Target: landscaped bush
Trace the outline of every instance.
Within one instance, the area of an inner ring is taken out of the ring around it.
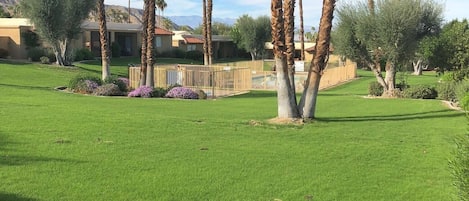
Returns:
[[[435,88],[431,86],[419,85],[415,85],[405,90],[403,94],[405,98],[420,99],[435,99],[437,96],[438,95],[436,90]]]
[[[167,91],[169,91],[174,88],[177,87],[182,87],[182,85],[175,83],[177,84],[173,84],[169,86],[168,85]]]
[[[156,87],[158,88],[154,88],[152,92],[152,95],[150,96],[155,97],[161,98],[165,96],[167,92],[167,89],[162,88],[160,87]]]
[[[84,93],[92,93],[98,86],[102,84],[102,82],[100,78],[96,76],[92,75],[84,74],[79,74],[70,80],[68,88],[73,91],[75,92]]]
[[[153,88],[148,86],[140,86],[140,87],[132,91],[128,94],[128,97],[135,97],[150,98],[152,94],[153,90]]]
[[[42,56],[46,56],[44,49],[40,47],[35,47],[30,49],[29,49],[27,53],[28,58],[32,61],[34,62],[38,62]]]
[[[440,83],[437,87],[436,89],[438,94],[438,99],[450,101],[455,101],[456,99],[456,91],[455,93],[456,82],[454,81],[445,81],[447,82]]]
[[[451,82],[455,81],[455,76],[453,72],[450,72],[448,71],[446,72],[441,76],[440,81],[443,82]]]
[[[120,89],[118,85],[112,83],[108,83],[98,87],[95,89],[93,94],[99,96],[118,96],[123,95],[123,93]]]
[[[461,102],[467,94],[468,92],[469,94],[469,81],[465,80],[464,81],[458,82],[456,85],[455,90],[456,100],[461,103]]]
[[[194,92],[198,94],[198,98],[201,99],[207,99],[207,95],[203,90],[199,89],[196,89],[198,90],[194,90],[196,91]]]
[[[41,56],[43,57],[40,57],[40,62],[43,64],[50,64],[51,63],[49,57],[45,56]]]
[[[123,92],[127,92],[128,90],[128,78],[126,83],[124,79],[127,79],[125,78],[121,78],[114,76],[108,76],[104,81],[104,83],[109,84],[114,84],[118,86],[120,91]]]
[[[376,96],[381,96],[383,94],[384,90],[383,86],[380,85],[382,84],[378,84],[380,83],[376,81],[369,83],[369,87],[368,89],[369,95]]]
[[[191,99],[198,99],[198,94],[196,93],[191,89],[183,87],[175,87],[168,91],[168,92],[166,95],[166,97],[171,98]]]
[[[175,58],[185,58],[186,54],[186,52],[178,48],[176,48],[172,50],[172,54],[173,54]]]
[[[74,51],[74,61],[92,60],[96,59],[95,58],[93,54],[89,49],[85,48],[81,48]]]
[[[9,54],[8,50],[1,48],[0,49],[0,58],[7,58]]]

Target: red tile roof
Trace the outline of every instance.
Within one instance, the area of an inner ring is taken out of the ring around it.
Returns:
[[[162,28],[156,27],[155,30],[155,34],[158,35],[174,35],[174,33],[168,30]]]
[[[188,44],[203,44],[204,42],[203,40],[193,36],[189,35],[183,35],[182,37],[185,39],[185,43]]]

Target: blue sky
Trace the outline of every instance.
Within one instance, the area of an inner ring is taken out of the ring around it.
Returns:
[[[270,15],[270,0],[213,0],[214,7],[213,10],[213,17],[220,18],[232,18],[236,19],[243,14],[248,14],[251,16],[256,17],[262,15]],[[197,15],[201,16],[202,12],[201,6],[202,2],[201,0],[166,0],[168,5],[164,13],[167,16],[184,16]],[[469,8],[469,0],[433,0],[445,5],[445,10],[444,14],[446,20],[467,18],[469,18],[469,13],[466,8]],[[318,26],[318,24],[321,12],[322,0],[303,0],[305,25],[312,26]],[[128,0],[105,0],[105,4],[128,6]],[[136,8],[143,8],[143,0],[131,0],[131,7]],[[338,0],[338,4],[340,7],[340,2],[345,1],[355,1],[353,0]]]

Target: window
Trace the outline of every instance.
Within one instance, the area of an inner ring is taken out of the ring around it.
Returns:
[[[161,47],[162,45],[162,41],[161,37],[156,37],[155,44],[156,42],[156,47]]]
[[[187,51],[192,51],[196,50],[196,45],[194,44],[188,44],[187,47]]]

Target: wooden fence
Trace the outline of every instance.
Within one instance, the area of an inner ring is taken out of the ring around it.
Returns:
[[[327,68],[322,76],[319,89],[325,89],[356,78],[356,63],[351,62],[347,62],[339,67]],[[267,90],[277,90],[277,82],[276,73],[273,71],[264,71],[262,72],[253,72],[252,89]],[[296,89],[299,93],[304,89],[304,85],[306,81],[308,72],[296,72],[295,75],[295,83]]]
[[[209,97],[227,96],[239,93],[248,92],[251,88],[251,81],[252,83],[251,70],[248,68],[241,68],[225,66],[210,66],[188,65],[178,65],[176,66],[156,66],[154,72],[154,77],[155,87],[160,87],[165,88],[171,85],[178,84],[193,89],[200,89],[205,91]],[[129,79],[131,88],[138,88],[140,77],[140,67],[129,67]]]

